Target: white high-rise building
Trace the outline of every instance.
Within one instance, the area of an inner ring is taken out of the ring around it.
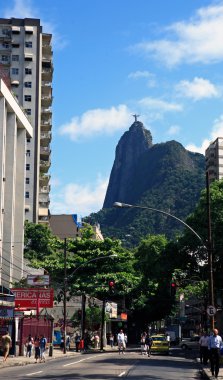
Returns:
[[[20,19],[12,18],[10,19],[0,19],[0,77],[2,77],[17,98],[19,103],[23,108],[28,117],[33,128],[33,139],[27,138],[26,151],[26,174],[25,203],[25,219],[35,223],[48,223],[49,215],[49,208],[50,176],[48,173],[51,162],[51,151],[50,147],[52,123],[52,77],[53,71],[51,39],[52,35],[42,33],[42,28],[38,19]]]
[[[26,116],[11,93],[2,79],[0,79],[0,285],[9,286],[12,282],[19,281],[23,276],[23,256],[24,234],[24,224],[25,212],[24,214],[25,200],[24,195],[25,189],[26,139],[32,137],[33,129]]]
[[[210,181],[217,180],[219,180],[223,178],[223,137],[218,137],[217,139],[210,143],[209,147],[206,149],[205,153],[206,165],[206,169],[209,173],[209,177]]]

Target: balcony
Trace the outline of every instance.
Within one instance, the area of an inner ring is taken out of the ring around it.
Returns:
[[[46,216],[39,215],[38,222],[41,224],[49,224],[49,216],[48,215]],[[39,211],[40,213],[40,210]]]
[[[47,119],[41,119],[41,131],[50,131],[52,128],[52,120],[50,117],[47,121]]]
[[[43,147],[44,146],[40,146],[40,153],[41,159],[45,160],[43,159],[47,158],[46,159],[50,156],[51,152],[51,150],[49,146]]]
[[[43,203],[46,205],[43,207],[48,207],[48,206],[50,202],[50,200],[49,193],[40,193],[39,196],[39,203]]]
[[[51,165],[51,164],[50,160],[44,161],[46,160],[40,160],[40,172],[43,173],[47,173]]]
[[[43,114],[52,115],[52,111],[51,107],[41,107],[41,114]]]
[[[41,144],[42,146],[47,145],[51,142],[52,135],[51,132],[41,132],[40,137]]]
[[[40,172],[39,183],[40,181],[40,186],[47,186],[49,183],[51,176],[46,174],[41,174]]]
[[[41,194],[49,194],[50,190],[50,185],[46,186],[43,186],[39,188],[40,195]]]

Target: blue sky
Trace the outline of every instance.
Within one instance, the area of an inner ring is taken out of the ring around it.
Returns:
[[[51,213],[75,213],[83,217],[102,208],[109,177],[115,156],[115,148],[121,136],[130,127],[134,120],[132,114],[137,113],[147,129],[151,131],[154,144],[175,139],[189,150],[203,153],[209,142],[223,134],[223,71],[222,67],[223,55],[223,1],[198,0],[39,0],[0,0],[1,10],[1,17],[27,17],[40,18],[45,33],[53,33],[54,68],[53,91],[53,128],[51,180]]]

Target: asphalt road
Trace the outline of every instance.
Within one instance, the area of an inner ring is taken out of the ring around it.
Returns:
[[[126,352],[125,355],[119,355],[117,352],[109,353],[87,354],[76,357],[68,357],[60,358],[43,363],[32,364],[20,367],[10,367],[0,370],[0,379],[21,380],[27,379],[56,380],[77,380],[81,379],[90,380],[113,380],[119,378],[125,378],[137,380],[191,380],[200,379],[199,374],[199,368],[193,359],[186,359],[177,351],[171,350],[170,356],[153,355],[149,358],[141,355],[137,352]]]

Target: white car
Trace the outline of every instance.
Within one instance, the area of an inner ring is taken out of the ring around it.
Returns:
[[[180,343],[180,347],[183,349],[197,349],[199,348],[199,344],[200,336],[193,336],[193,337],[186,339],[188,338],[183,339]]]

